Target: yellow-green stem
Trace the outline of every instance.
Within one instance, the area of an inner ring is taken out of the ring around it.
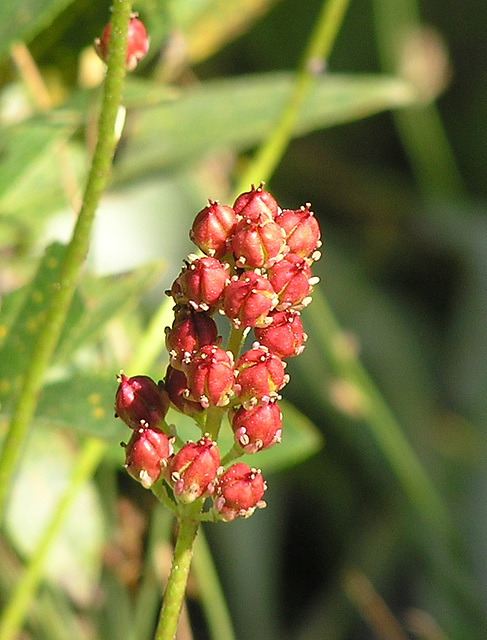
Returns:
[[[132,7],[131,0],[115,0],[113,9],[108,65],[100,117],[97,143],[81,207],[71,241],[67,248],[61,269],[60,280],[52,296],[45,320],[33,348],[32,355],[25,373],[0,456],[0,523],[4,517],[11,481],[22,453],[29,426],[33,417],[44,376],[59,338],[89,246],[92,223],[101,196],[107,184],[116,142],[114,130],[124,84],[127,29]]]
[[[257,152],[248,169],[240,179],[237,193],[247,190],[250,184],[269,180],[282,158],[292,136],[302,106],[311,89],[318,72],[326,68],[326,64],[350,0],[328,0],[323,3],[321,11],[307,45],[297,72],[293,90],[276,126]]]
[[[89,480],[97,466],[107,446],[101,441],[93,438],[86,441],[80,453],[69,482],[32,556],[26,568],[4,608],[0,620],[0,640],[13,640],[18,636],[30,604],[40,582],[46,558],[61,528],[69,509],[83,484]]]
[[[192,556],[193,546],[198,529],[199,523],[185,516],[181,516],[178,521],[179,526],[170,575],[164,596],[161,612],[154,640],[174,640],[180,613],[185,593]]]

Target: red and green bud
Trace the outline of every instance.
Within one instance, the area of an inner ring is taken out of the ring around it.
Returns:
[[[273,321],[264,328],[255,328],[254,332],[256,338],[260,344],[266,347],[273,353],[283,359],[285,359],[295,356],[300,355],[304,349],[304,343],[307,337],[303,330],[299,312],[289,310],[284,311],[274,311],[270,313],[268,317]]]
[[[156,384],[150,377],[142,375],[129,378],[122,373],[117,378],[119,385],[116,393],[115,404],[115,416],[121,418],[131,429],[138,429],[142,426],[157,427],[164,418],[169,407],[169,397],[162,383]]]
[[[203,347],[183,361],[183,367],[192,399],[198,401],[204,409],[210,406],[224,406],[228,404],[229,398],[233,391],[234,378],[233,361],[231,354],[216,346],[209,345]]]
[[[167,463],[168,458],[172,453],[172,445],[165,433],[158,429],[146,427],[142,427],[134,431],[129,442],[125,447],[126,456],[125,467],[128,473],[142,484],[146,488],[150,488],[159,478]]]
[[[262,508],[267,505],[262,499],[266,486],[260,471],[254,468],[250,469],[245,463],[240,462],[233,465],[220,476],[218,483],[214,501],[214,510],[223,521],[231,521],[237,518],[246,518],[252,515],[256,508]]]
[[[246,454],[253,454],[263,449],[272,447],[275,444],[280,442],[282,433],[282,415],[276,401],[268,404],[261,404],[249,408],[241,407],[237,410],[233,410],[230,415],[232,427],[234,433],[235,441]]]
[[[176,303],[182,305],[188,305],[198,312],[205,311],[218,307],[224,290],[229,278],[229,265],[223,265],[217,258],[208,257],[198,258],[192,254],[174,284],[171,291]]]
[[[320,238],[320,231],[318,223],[308,203],[308,205],[297,210],[284,210],[277,215],[276,221],[284,230],[289,251],[305,258],[311,256],[314,251],[321,245]]]
[[[149,39],[147,35],[146,30],[142,22],[136,17],[132,15],[128,27],[127,37],[126,68],[128,72],[133,71],[141,60],[146,56],[149,48]],[[108,23],[103,32],[101,38],[97,38],[94,44],[96,52],[103,61],[107,62],[110,36],[112,25]]]
[[[182,370],[182,362],[184,358],[193,353],[203,346],[219,343],[217,326],[213,318],[203,312],[197,313],[193,311],[188,307],[184,307],[178,311],[173,324],[171,328],[166,328],[166,347],[171,359],[171,365],[176,368]]]
[[[264,190],[262,184],[258,187],[252,186],[251,190],[238,196],[233,206],[235,213],[248,221],[264,222],[274,220],[279,210],[278,204],[271,194]]]
[[[205,436],[195,443],[190,441],[185,444],[176,455],[169,460],[167,472],[168,480],[173,489],[174,495],[180,502],[188,504],[201,497],[209,495],[213,492],[220,463],[220,457],[217,444]]]
[[[309,296],[312,290],[312,285],[319,280],[311,277],[311,271],[307,260],[295,254],[290,253],[272,267],[268,273],[269,280],[279,299],[277,310],[283,310],[291,308],[298,310],[307,305],[312,300]]]
[[[245,406],[250,406],[260,403],[267,403],[277,399],[278,392],[287,382],[289,378],[285,373],[283,361],[277,356],[273,354],[265,347],[258,344],[243,354],[237,361],[235,365],[236,378],[234,388],[236,395]]]
[[[285,248],[285,242],[284,231],[277,223],[270,221],[263,223],[242,219],[237,225],[231,241],[232,250],[236,260],[237,267],[252,268],[267,268],[274,264],[279,257],[282,256]]]
[[[191,399],[186,376],[184,372],[174,368],[169,365],[166,370],[165,387],[172,405],[180,412],[189,416],[194,416],[204,410],[201,404]]]
[[[223,310],[225,314],[232,322],[235,328],[257,327],[266,326],[269,322],[267,318],[268,314],[278,304],[278,298],[272,286],[267,278],[253,271],[244,272],[240,277],[235,276],[226,287],[223,300]]]
[[[197,214],[192,226],[190,233],[190,239],[202,252],[209,256],[219,259],[223,257],[228,251],[227,241],[232,235],[235,229],[237,222],[237,216],[232,208],[209,200],[209,204]]]

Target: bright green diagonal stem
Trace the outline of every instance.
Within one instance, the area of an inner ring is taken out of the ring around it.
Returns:
[[[251,183],[258,183],[269,180],[282,158],[292,136],[302,106],[311,89],[318,72],[326,68],[326,63],[331,51],[350,0],[327,0],[323,5],[296,74],[296,78],[292,92],[276,126],[257,152],[248,169],[241,178],[237,193],[245,191]]]
[[[51,303],[33,349],[32,356],[25,374],[0,457],[0,522],[3,518],[11,481],[23,450],[24,444],[35,409],[45,373],[61,332],[89,246],[92,223],[101,196],[107,184],[116,142],[115,135],[115,125],[124,86],[127,29],[133,3],[129,0],[115,0],[113,9],[108,65],[100,117],[97,143],[85,191],[83,202],[71,240],[66,251],[57,288],[53,292]]]
[[[89,480],[98,465],[106,447],[102,441],[95,439],[88,439],[83,447],[72,473],[70,481],[57,505],[56,509],[42,536],[27,566],[4,609],[0,619],[0,640],[13,640],[17,638],[24,619],[33,596],[41,579],[46,558],[72,504],[83,484]]]

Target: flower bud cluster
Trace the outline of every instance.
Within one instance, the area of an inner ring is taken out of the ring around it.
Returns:
[[[188,504],[211,497],[211,512],[215,518],[227,521],[251,515],[255,509],[264,506],[265,483],[259,470],[240,462],[228,464],[242,454],[254,454],[280,442],[282,430],[282,416],[278,404],[280,391],[290,378],[285,372],[286,360],[302,353],[306,337],[299,312],[310,302],[313,286],[318,280],[311,275],[311,266],[319,256],[320,230],[309,204],[297,210],[282,210],[262,185],[238,196],[232,208],[212,201],[196,215],[189,237],[204,255],[189,255],[168,293],[174,300],[174,322],[166,331],[166,346],[170,359],[163,382],[156,384],[144,375],[130,378],[120,375],[116,401],[116,413],[135,432],[126,448],[126,469],[146,487],[163,478],[176,502]],[[164,434],[171,433],[164,421],[168,406],[193,418],[201,427],[201,439],[183,444],[175,454],[172,439]],[[224,350],[215,319],[217,313],[226,317],[230,324],[230,344],[242,343],[245,336],[252,330],[255,338],[250,349],[240,353]],[[226,413],[235,438],[232,450],[220,458],[213,418]]]

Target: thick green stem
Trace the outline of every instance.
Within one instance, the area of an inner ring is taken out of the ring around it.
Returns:
[[[92,223],[101,196],[107,184],[116,143],[115,134],[115,125],[124,87],[127,29],[132,7],[131,0],[114,0],[108,65],[99,124],[98,139],[85,191],[83,202],[72,237],[65,254],[58,285],[53,293],[45,321],[34,345],[31,358],[25,374],[0,457],[0,522],[3,518],[11,481],[23,450],[29,427],[34,414],[45,373],[57,343],[73,296],[80,272],[88,252]]]
[[[178,621],[185,593],[192,556],[193,546],[198,529],[199,523],[182,515],[179,519],[179,526],[171,570],[163,600],[161,612],[154,640],[174,640],[176,634]]]

